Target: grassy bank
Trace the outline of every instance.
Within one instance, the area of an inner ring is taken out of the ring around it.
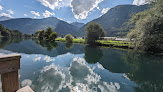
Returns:
[[[119,48],[130,49],[132,48],[131,42],[119,41],[105,40],[98,40],[97,42],[99,43],[96,45],[100,46],[111,47]],[[87,44],[86,43],[84,39],[73,39],[73,43]],[[57,38],[54,40],[61,42],[66,42],[65,38]]]

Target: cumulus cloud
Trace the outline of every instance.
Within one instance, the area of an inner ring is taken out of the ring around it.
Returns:
[[[7,10],[8,14],[14,14],[14,11],[10,9],[11,10]]]
[[[39,12],[31,11],[30,13],[36,16],[40,16]]]
[[[71,0],[72,13],[73,12],[74,13],[74,17],[77,19],[86,19],[88,15],[88,13],[94,9],[94,8],[98,7],[98,4],[104,0]]]
[[[53,10],[56,8],[67,6],[70,6],[70,2],[72,1],[68,0],[39,0],[39,3],[40,1],[43,6],[44,4],[44,6],[49,8]]]
[[[0,11],[4,9],[3,8],[0,4]]]
[[[149,3],[151,1],[155,1],[153,0],[134,0],[133,3],[133,5],[143,5]]]
[[[51,11],[46,10],[43,14],[43,15],[45,18],[49,17],[53,15],[54,15],[56,14],[49,12]]]
[[[24,14],[24,16],[29,16],[26,14]]]
[[[22,81],[21,84],[22,87],[29,86],[33,85],[32,84],[32,81],[30,79],[26,79]]]
[[[1,13],[0,16],[0,17],[5,16],[5,17],[14,18],[9,14],[5,13]]]
[[[107,13],[110,8],[102,8],[104,9],[100,12],[103,14]]]

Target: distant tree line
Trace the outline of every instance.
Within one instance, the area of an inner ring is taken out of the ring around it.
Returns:
[[[18,36],[16,37],[21,36],[22,36],[22,33],[17,30],[13,30],[6,28],[2,25],[0,23],[0,36],[8,36],[6,37],[14,36]]]

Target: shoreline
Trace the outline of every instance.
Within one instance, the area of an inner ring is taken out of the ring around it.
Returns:
[[[105,47],[114,48],[126,49],[130,50],[128,49],[133,49],[130,42],[116,41],[109,40],[104,42],[104,40],[98,40],[97,44],[95,46]],[[86,44],[85,39],[73,39],[73,43],[78,44],[82,44],[87,45],[87,42]],[[55,41],[58,42],[66,42],[65,38],[56,38]]]

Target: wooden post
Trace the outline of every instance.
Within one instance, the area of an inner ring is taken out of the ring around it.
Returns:
[[[2,91],[5,92],[16,92],[19,88],[19,76],[18,71],[20,68],[20,61],[21,55],[3,55],[5,56],[0,56],[0,70],[2,85]]]

